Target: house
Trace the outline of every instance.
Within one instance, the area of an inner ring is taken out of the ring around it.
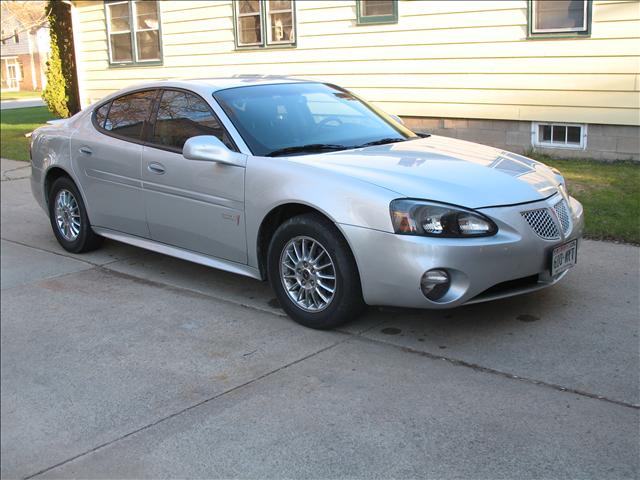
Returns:
[[[34,30],[24,30],[17,24],[6,22],[3,27],[9,29],[1,31],[0,54],[0,75],[2,91],[15,91],[26,90],[31,91],[42,90],[46,84],[45,70],[50,48],[49,29],[45,27],[38,28]],[[3,10],[2,15],[7,15]]]
[[[556,156],[640,160],[640,3],[636,1],[574,0],[455,1],[377,0],[314,1],[309,0],[123,1],[71,1],[81,103],[84,107],[116,89],[147,80],[245,75],[285,75],[334,82],[375,103],[389,113],[400,115],[410,128],[475,141],[519,152],[535,148]]]

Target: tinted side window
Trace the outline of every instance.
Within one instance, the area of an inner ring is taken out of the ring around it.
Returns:
[[[120,136],[124,136],[133,139],[140,140],[144,124],[148,120],[150,108],[153,102],[156,92],[152,91],[137,92],[114,99],[104,125],[104,129]]]
[[[206,135],[212,135],[218,137],[229,149],[235,149],[226,132],[207,103],[198,96],[186,92],[167,90],[163,92],[157,115],[153,134],[151,142],[157,145],[167,147],[181,151],[187,139],[195,136]]]
[[[96,110],[95,113],[95,119],[96,123],[99,127],[104,128],[104,124],[111,102],[109,102]]]

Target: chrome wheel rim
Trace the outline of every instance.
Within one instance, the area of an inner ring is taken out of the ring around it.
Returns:
[[[63,189],[57,193],[54,203],[55,209],[55,219],[58,230],[65,240],[70,241],[75,241],[79,235],[81,227],[81,219],[79,206],[77,200],[69,190]]]
[[[336,272],[333,260],[322,244],[312,238],[305,236],[299,236],[290,240],[283,248],[280,259],[280,273],[281,281],[288,296],[298,308],[310,312],[318,312],[327,308],[333,300],[337,289]]]

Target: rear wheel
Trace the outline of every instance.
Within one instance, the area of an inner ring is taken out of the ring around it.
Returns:
[[[269,247],[267,264],[269,280],[283,309],[297,322],[308,327],[319,329],[332,328],[357,317],[364,307],[358,271],[352,254],[346,242],[334,224],[318,214],[304,214],[290,219],[283,223],[274,234]]]
[[[62,247],[66,250],[73,253],[83,253],[98,248],[104,239],[93,232],[89,221],[84,203],[74,182],[69,177],[60,177],[54,181],[49,191],[48,202],[50,220],[55,236]]]

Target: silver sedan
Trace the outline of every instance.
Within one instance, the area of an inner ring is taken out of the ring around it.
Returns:
[[[584,222],[582,205],[568,194],[561,173],[523,156],[474,143],[409,131],[402,122],[336,85],[290,79],[235,78],[148,83],[114,93],[74,116],[35,130],[31,138],[33,195],[48,214],[56,238],[67,251],[78,253],[97,248],[104,237],[261,280],[268,279],[284,310],[299,323],[314,328],[330,328],[356,317],[366,304],[440,309],[531,292],[557,283],[575,263]]]

